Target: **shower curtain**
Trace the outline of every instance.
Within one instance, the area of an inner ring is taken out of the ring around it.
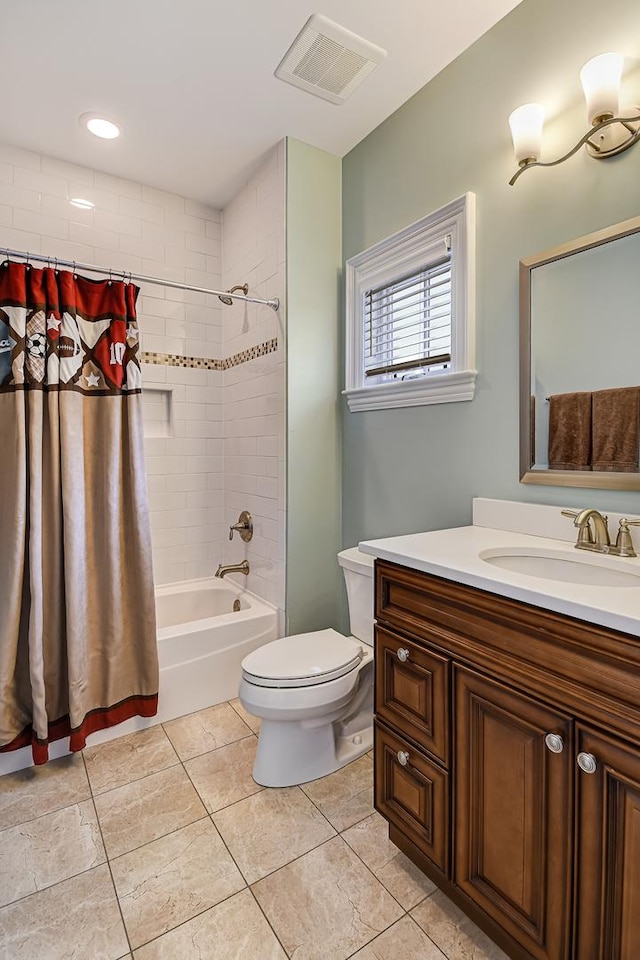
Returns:
[[[144,472],[140,375],[135,285],[109,280],[95,282],[66,271],[34,268],[25,263],[4,262],[0,272],[0,753],[31,744],[35,763],[46,763],[50,741],[69,736],[71,751],[83,749],[88,734],[137,715],[152,716],[157,712],[158,672],[150,537]]]

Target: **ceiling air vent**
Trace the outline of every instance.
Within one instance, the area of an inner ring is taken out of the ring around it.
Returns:
[[[386,51],[376,46],[321,15],[312,15],[303,28],[275,71],[275,76],[308,92],[336,104],[343,103],[386,55]]]

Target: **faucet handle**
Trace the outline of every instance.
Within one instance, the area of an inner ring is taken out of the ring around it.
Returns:
[[[229,540],[231,541],[233,538],[234,531],[239,531],[242,541],[248,542],[252,539],[253,533],[253,523],[251,515],[248,511],[242,511],[240,515],[237,523],[230,525]]]
[[[615,546],[609,551],[618,556],[625,557],[633,557],[637,556],[629,530],[629,526],[633,525],[640,526],[640,520],[630,520],[626,518],[621,518],[619,522],[619,528]]]
[[[594,543],[594,539],[591,525],[588,521],[579,525],[579,529],[576,545],[577,548],[586,545],[590,545]],[[578,525],[575,522],[580,513],[576,511],[565,509],[561,510],[561,514],[574,520],[574,525]]]

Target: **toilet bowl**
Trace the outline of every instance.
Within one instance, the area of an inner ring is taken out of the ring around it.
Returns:
[[[262,720],[253,776],[263,786],[282,787],[303,783],[331,773],[370,750],[373,739],[373,559],[352,547],[337,554],[347,587],[352,636],[345,636],[331,629],[284,637],[263,646],[243,659],[239,698],[246,710]]]

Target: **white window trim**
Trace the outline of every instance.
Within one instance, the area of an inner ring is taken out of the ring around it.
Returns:
[[[473,400],[477,373],[475,369],[475,194],[468,192],[431,214],[351,258],[346,262],[346,388],[343,392],[351,411],[367,410]],[[414,379],[363,386],[363,335],[362,304],[365,291],[393,281],[424,265],[425,251],[444,240],[450,236],[453,268],[452,278],[452,369],[446,372]]]

